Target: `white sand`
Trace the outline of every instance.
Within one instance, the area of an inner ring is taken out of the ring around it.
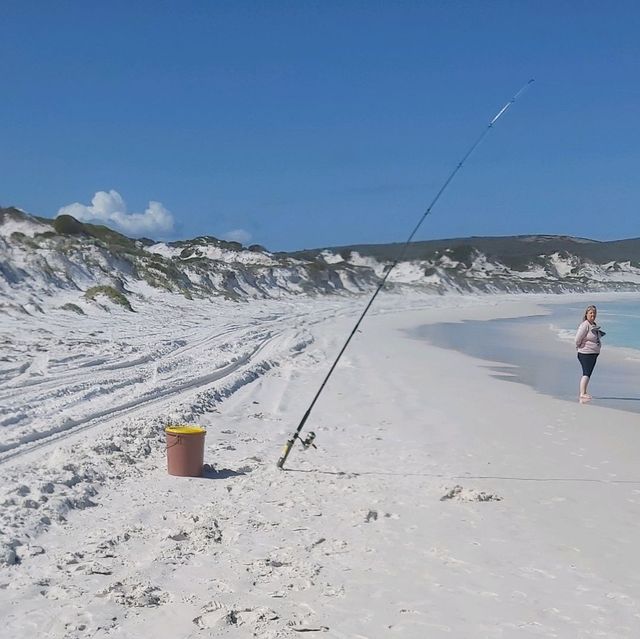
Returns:
[[[293,449],[285,473],[274,466],[283,444],[295,427],[352,326],[361,301],[244,308],[225,321],[225,308],[213,318],[193,310],[163,330],[172,339],[183,333],[178,349],[160,349],[160,326],[155,337],[136,328],[125,314],[113,340],[75,363],[63,361],[64,339],[57,350],[36,362],[35,342],[24,333],[22,343],[34,366],[5,379],[1,391],[6,438],[12,445],[0,462],[0,530],[6,565],[17,554],[21,563],[0,568],[0,636],[16,638],[136,637],[290,637],[383,638],[640,637],[640,557],[636,533],[640,516],[639,430],[638,415],[544,397],[526,387],[492,378],[484,363],[407,337],[405,330],[425,322],[515,316],[536,311],[531,298],[441,298],[407,302],[389,295],[365,321],[316,406],[306,429],[316,431],[318,450]],[[190,416],[208,428],[205,460],[219,472],[206,480],[167,476],[161,426],[168,416]],[[49,423],[68,438],[32,447],[20,409],[40,431]],[[81,425],[70,430],[54,419],[56,409]],[[63,389],[87,384],[66,404]],[[107,352],[114,343],[130,345],[129,354]],[[112,356],[132,363],[113,370]]]

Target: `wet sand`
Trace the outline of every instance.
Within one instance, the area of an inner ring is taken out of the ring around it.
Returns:
[[[566,326],[567,315],[575,316],[575,305],[548,306],[549,315],[485,321],[468,320],[461,322],[424,325],[415,330],[413,335],[436,346],[454,350],[485,361],[494,376],[507,381],[526,384],[540,393],[576,403],[581,372],[572,338],[560,338],[555,327]],[[605,338],[602,351],[593,374],[589,389],[593,397],[593,404],[633,412],[640,412],[640,351],[609,346]]]

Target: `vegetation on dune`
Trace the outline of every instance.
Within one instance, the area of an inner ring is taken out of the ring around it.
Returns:
[[[53,227],[58,235],[83,236],[88,239],[93,239],[97,245],[101,245],[116,254],[123,254],[143,255],[144,252],[141,244],[103,225],[84,223],[69,215],[61,215],[53,220]]]
[[[451,260],[461,263],[467,268],[471,267],[477,254],[475,247],[469,244],[462,244],[446,251],[446,253]]]
[[[136,261],[135,270],[138,276],[142,278],[150,285],[157,288],[161,288],[171,291],[179,291],[186,295],[189,289],[192,285],[188,277],[172,262],[168,262],[155,255],[149,257],[147,253],[143,258]]]
[[[75,218],[69,215],[61,215],[53,220],[53,227],[58,234],[67,235],[81,235],[86,234],[85,228],[83,224]]]
[[[137,255],[143,255],[145,252],[142,247],[134,240],[103,225],[91,224],[84,224],[85,232],[92,237],[101,242],[111,250]]]
[[[500,257],[501,263],[513,271],[520,272],[525,272],[533,268],[541,268],[546,270],[549,267],[547,259],[543,256],[512,255]]]
[[[48,231],[46,231],[42,233],[38,233],[34,236],[40,239],[49,239],[53,238],[57,236],[56,232],[52,230]]]
[[[113,287],[109,286],[95,286],[88,289],[87,290],[84,295],[86,299],[94,301],[97,296],[102,295],[106,296],[115,303],[120,305],[132,312],[135,312],[129,301],[124,294],[120,292]]]
[[[36,249],[40,248],[40,244],[34,239],[30,237],[19,231],[15,231],[10,236],[12,241],[19,242],[28,247],[32,249]]]
[[[76,313],[80,315],[85,315],[85,313],[82,308],[77,305],[73,303],[65,303],[65,304],[61,306],[61,310],[68,310]]]

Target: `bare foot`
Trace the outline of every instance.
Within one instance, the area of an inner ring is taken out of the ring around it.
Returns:
[[[589,402],[592,398],[592,396],[587,394],[581,394],[579,398],[580,403],[584,403]]]

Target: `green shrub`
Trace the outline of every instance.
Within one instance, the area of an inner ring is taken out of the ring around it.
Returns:
[[[471,266],[476,250],[472,245],[466,244],[461,244],[452,248],[447,251],[448,256],[454,261],[460,262],[468,268]]]
[[[27,247],[36,249],[39,248],[39,244],[35,240],[21,232],[15,230],[10,236],[11,241],[18,242],[22,244]]]
[[[60,307],[63,310],[67,310],[72,311],[80,315],[85,315],[85,313],[82,308],[77,305],[73,303],[65,303],[64,305]]]
[[[85,293],[85,299],[94,300],[99,295],[103,295],[132,312],[134,311],[125,295],[121,293],[111,286],[96,286],[88,289]]]
[[[55,230],[58,234],[69,235],[80,235],[85,233],[84,225],[80,221],[69,215],[61,215],[54,220],[53,225]]]
[[[126,236],[103,225],[91,224],[85,224],[84,227],[86,233],[105,245],[110,250],[116,252],[119,250],[141,256],[146,254],[142,245],[138,245],[136,241],[131,239]]]

